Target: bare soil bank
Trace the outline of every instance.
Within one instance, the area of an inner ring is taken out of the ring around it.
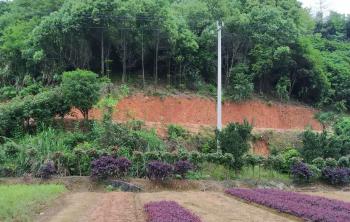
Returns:
[[[197,130],[204,125],[210,127],[216,125],[216,101],[211,99],[194,96],[172,96],[164,97],[146,96],[143,94],[135,94],[120,101],[115,107],[116,111],[113,115],[114,121],[124,121],[136,119],[145,121],[147,125],[153,125],[157,128],[173,123],[182,125],[193,131]],[[322,126],[314,117],[317,110],[306,106],[277,103],[267,103],[258,99],[239,103],[227,102],[223,104],[223,123],[227,124],[230,122],[241,122],[245,119],[252,123],[255,128],[262,129],[293,130],[302,130],[309,125],[315,130],[322,130]],[[93,109],[90,113],[90,118],[97,119],[101,119],[101,111],[97,109]],[[71,115],[66,118],[81,119],[82,115],[77,110],[73,110]]]

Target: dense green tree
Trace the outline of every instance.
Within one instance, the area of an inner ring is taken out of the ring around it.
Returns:
[[[224,87],[228,97],[234,98],[241,97],[239,87],[251,90],[251,83],[256,92],[276,95],[280,97],[296,99],[313,104],[330,105],[338,109],[349,108],[350,63],[348,59],[349,55],[350,17],[332,11],[328,17],[323,16],[314,18],[301,5],[297,0],[176,0],[61,0],[57,1],[39,0],[32,1],[20,0],[1,2],[0,9],[0,80],[3,85],[23,86],[24,77],[29,75],[45,84],[55,84],[63,72],[78,69],[86,69],[123,81],[137,81],[144,86],[152,82],[156,85],[165,81],[167,85],[197,89],[203,82],[216,84],[216,20],[224,21],[222,45]],[[236,68],[245,63],[244,72]]]
[[[83,115],[84,119],[88,119],[88,114],[93,105],[96,104],[99,98],[100,83],[99,83],[97,78],[97,74],[90,71],[78,70],[63,73],[61,88],[64,98],[66,102],[70,107],[74,107],[80,110]]]

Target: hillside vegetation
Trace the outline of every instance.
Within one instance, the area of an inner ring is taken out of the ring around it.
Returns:
[[[172,86],[199,90],[209,93],[215,93],[216,69],[216,20],[224,21],[223,40],[223,60],[224,86],[227,97],[236,100],[248,99],[253,92],[271,94],[283,100],[287,100],[291,97],[307,103],[328,106],[343,111],[350,108],[350,49],[350,17],[333,12],[327,17],[319,13],[316,17],[311,17],[308,11],[302,8],[298,0],[181,0],[177,1],[171,0],[60,0],[56,1],[42,0],[28,1],[24,0],[0,1],[0,84],[6,88],[1,88],[1,97],[13,97],[24,87],[36,83],[29,91],[32,92],[42,85],[47,86],[59,83],[63,72],[78,69],[87,69],[123,82],[136,82],[141,85],[165,83]]]
[[[118,102],[130,94],[131,85],[150,90],[162,97],[156,87],[166,85],[168,91],[188,90],[215,96],[216,74],[216,20],[225,22],[223,33],[223,74],[225,98],[237,101],[248,99],[255,93],[285,101],[291,99],[344,113],[350,106],[350,17],[332,12],[327,18],[320,14],[314,18],[295,0],[129,0],[34,0],[0,1],[0,177],[32,176],[47,180],[53,176],[90,175],[92,179],[100,181],[111,178],[139,177],[159,182],[174,179],[227,179],[248,178],[283,179],[291,177],[295,182],[306,183],[321,181],[335,185],[345,185],[350,183],[350,118],[333,112],[323,112],[317,115],[325,131],[319,133],[309,129],[299,135],[303,144],[270,146],[266,157],[249,153],[251,144],[264,138],[252,134],[253,121],[243,118],[224,120],[225,128],[221,131],[190,133],[174,121],[167,122],[167,133],[163,138],[139,120],[120,123],[113,113]],[[301,119],[293,118],[299,125],[302,120],[321,129],[317,122],[305,121],[305,117],[313,114],[305,110]],[[67,118],[73,109],[82,115],[81,122]],[[266,112],[258,107],[259,116],[272,114],[270,101],[266,106]],[[192,109],[198,118],[203,111],[198,105]],[[294,118],[280,106],[278,113]],[[91,110],[98,110],[101,118],[94,119]],[[172,111],[169,105],[165,105],[164,111],[168,113]],[[238,111],[242,114],[243,109],[229,109],[229,113]],[[157,105],[152,114],[161,109]],[[216,113],[214,107],[208,114]],[[146,108],[140,111],[146,113]]]

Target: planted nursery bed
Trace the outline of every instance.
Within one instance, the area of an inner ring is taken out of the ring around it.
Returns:
[[[158,202],[151,202],[147,204],[144,206],[145,210],[148,215],[148,217],[147,221],[150,222],[170,222],[168,221],[175,222],[201,222],[200,218],[181,206],[177,203],[173,201],[160,201]]]
[[[291,192],[267,189],[228,189],[226,193],[242,199],[269,207],[277,210],[281,212],[291,214],[302,218],[308,221],[323,222],[350,222],[350,203],[330,199]]]

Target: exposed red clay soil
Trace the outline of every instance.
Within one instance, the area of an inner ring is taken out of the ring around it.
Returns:
[[[142,94],[138,94],[125,98],[119,102],[113,115],[113,120],[122,122],[129,120],[141,120],[145,121],[147,125],[152,125],[156,127],[165,126],[171,123],[175,124],[179,124],[189,129],[197,129],[201,126],[206,126],[210,127],[216,125],[216,102],[210,99],[193,96],[170,96],[163,98],[152,96],[146,96]],[[304,106],[290,105],[278,103],[268,104],[258,99],[239,103],[227,102],[223,104],[223,124],[227,124],[231,122],[242,122],[245,118],[256,128],[267,129],[290,130],[302,130],[309,125],[315,130],[322,130],[321,124],[313,118],[317,110]],[[96,109],[92,109],[89,115],[90,118],[97,119],[101,119],[101,111]],[[72,113],[68,118],[77,118],[81,120],[82,116],[77,110],[73,110]]]
[[[267,141],[262,139],[260,140],[258,140],[253,143],[252,148],[253,153],[258,154],[265,156],[268,156],[270,152],[269,150],[269,146]]]

